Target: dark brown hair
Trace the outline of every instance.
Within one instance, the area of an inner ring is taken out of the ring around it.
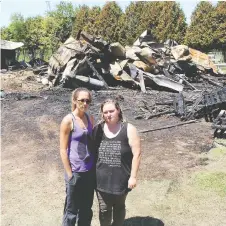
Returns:
[[[105,104],[110,103],[114,104],[116,109],[119,111],[119,116],[118,114],[119,120],[119,121],[123,121],[123,116],[122,111],[119,104],[116,100],[110,99],[106,99],[101,105],[101,113],[103,113],[103,108]]]
[[[89,94],[89,98],[91,102],[91,93],[88,89],[83,87],[80,87],[76,89],[72,92],[71,102],[71,106],[72,112],[76,109],[76,104],[73,102],[77,100],[79,93],[83,91],[88,93]]]

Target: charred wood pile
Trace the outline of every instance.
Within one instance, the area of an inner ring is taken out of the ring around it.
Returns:
[[[127,46],[123,47],[120,43],[108,43],[99,37],[95,37],[84,32],[80,31],[75,39],[71,37],[54,53],[49,62],[48,73],[48,80],[52,86],[56,86],[60,85],[64,87],[73,88],[81,86],[85,86],[91,89],[108,89],[112,87],[121,86],[128,88],[137,89],[143,92],[154,89],[163,89],[171,91],[181,92],[185,89],[192,90],[203,90],[203,86],[208,87],[223,87],[226,81],[226,78],[218,73],[218,69],[211,61],[207,55],[199,51],[189,48],[184,45],[178,45],[174,40],[168,40],[164,43],[158,43],[153,40],[152,36],[145,31],[132,46]]]
[[[226,87],[225,87],[221,89],[216,89],[209,92],[205,90],[198,94],[196,97],[195,101],[190,102],[185,100],[184,96],[180,93],[175,97],[174,102],[174,107],[176,114],[177,115],[181,117],[181,119],[187,121],[187,120],[196,119],[204,117],[206,122],[212,122],[212,128],[215,129],[215,133],[214,131],[215,136],[223,137],[222,136],[226,130]]]

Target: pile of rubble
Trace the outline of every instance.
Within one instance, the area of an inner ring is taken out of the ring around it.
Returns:
[[[207,55],[184,45],[178,45],[175,41],[169,40],[161,44],[154,41],[151,35],[148,35],[146,30],[132,46],[127,46],[123,47],[120,43],[108,43],[102,39],[94,37],[80,30],[77,39],[70,37],[57,51],[50,59],[47,75],[51,85],[54,86],[61,85],[64,87],[76,88],[74,87],[85,86],[94,89],[107,89],[110,87],[118,85],[128,87],[141,89],[144,93],[148,88],[155,89],[169,89],[175,91],[180,92],[185,88],[196,90],[200,89],[200,85],[194,86],[194,82],[199,83],[205,81],[215,86],[222,87],[226,82],[225,78],[219,75],[217,68],[210,60]]]

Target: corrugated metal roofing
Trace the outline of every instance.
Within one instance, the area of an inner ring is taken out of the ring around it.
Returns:
[[[8,50],[13,50],[21,47],[25,44],[24,43],[20,42],[14,42],[5,40],[1,40],[1,49]]]

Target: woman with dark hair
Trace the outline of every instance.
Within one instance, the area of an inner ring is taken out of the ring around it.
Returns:
[[[72,92],[72,112],[63,118],[60,129],[60,153],[65,171],[66,193],[63,222],[63,226],[75,226],[76,222],[78,222],[78,226],[90,226],[92,217],[92,208],[95,183],[95,160],[94,151],[91,150],[92,145],[90,145],[93,126],[93,117],[88,115],[86,112],[91,101],[91,95],[88,89],[84,88],[78,88]]]
[[[122,226],[125,218],[125,202],[128,192],[132,189],[136,187],[137,181],[137,172],[139,167],[141,151],[140,140],[136,129],[132,124],[124,122],[122,112],[118,102],[108,98],[101,106],[101,110],[103,121],[94,127],[94,137],[96,144],[97,152],[96,175],[96,182],[97,184],[96,191],[100,209],[99,214],[100,226]]]

